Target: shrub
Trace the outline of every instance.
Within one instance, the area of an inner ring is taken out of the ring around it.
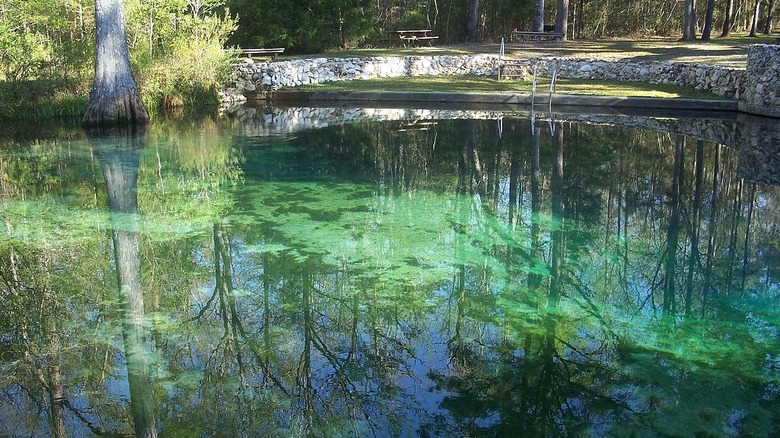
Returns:
[[[141,70],[138,79],[144,101],[149,109],[195,104],[210,104],[217,103],[217,92],[227,80],[230,73],[231,58],[219,45],[213,42],[201,41],[182,41],[170,55],[155,61],[148,67]]]
[[[396,22],[396,29],[425,29],[429,27],[428,20],[425,15],[420,12],[416,11],[406,11]]]

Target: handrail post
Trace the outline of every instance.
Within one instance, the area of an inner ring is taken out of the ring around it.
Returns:
[[[557,77],[558,69],[555,69],[552,74],[550,87],[549,94],[549,106],[551,111],[553,94],[556,90],[556,81]]]
[[[503,63],[503,60],[505,52],[505,42],[503,34],[501,38],[499,57],[498,64],[497,80],[500,81],[501,79],[501,71]]]

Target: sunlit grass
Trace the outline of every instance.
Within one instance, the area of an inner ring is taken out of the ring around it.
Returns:
[[[407,91],[440,92],[460,92],[531,93],[533,82],[520,80],[505,80],[499,81],[494,77],[455,75],[447,76],[424,76],[342,81],[293,88],[293,90],[310,91],[352,92],[357,91]],[[561,94],[631,97],[725,99],[712,94],[674,85],[611,81],[560,79],[556,81],[556,93]],[[549,93],[550,79],[540,78],[537,82],[536,93]]]
[[[737,67],[745,67],[748,46],[752,44],[769,44],[774,42],[776,35],[760,35],[756,37],[750,37],[745,34],[735,34],[725,38],[714,36],[708,41],[698,41],[684,42],[675,37],[655,37],[639,39],[579,40],[561,42],[527,42],[521,43],[507,41],[506,50],[507,56],[518,58],[544,57],[548,56],[605,59],[631,59],[655,61],[697,63]],[[429,47],[409,47],[387,46],[345,50],[338,50],[314,55],[298,55],[290,54],[278,59],[315,58],[320,57],[335,58],[389,56],[461,55],[468,54],[499,54],[499,45],[497,41],[480,44],[445,45]]]

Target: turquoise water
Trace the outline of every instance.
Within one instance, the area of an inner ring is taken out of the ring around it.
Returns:
[[[276,112],[244,121],[213,118],[161,121],[143,133],[124,132],[89,139],[80,130],[61,127],[3,139],[0,157],[0,387],[0,436],[92,436],[100,433],[177,436],[773,436],[780,430],[779,188],[751,181],[738,171],[739,152],[733,148],[669,133],[505,115],[500,121],[426,119],[284,124]]]

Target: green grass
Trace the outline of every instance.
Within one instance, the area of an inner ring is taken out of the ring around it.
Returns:
[[[464,92],[529,93],[533,90],[531,81],[506,80],[498,81],[493,77],[454,75],[452,76],[425,76],[342,81],[298,87],[290,90],[325,92],[381,91],[385,90],[400,91],[450,92]],[[558,79],[556,83],[556,94],[567,94],[630,97],[689,98],[706,99],[725,99],[715,95],[679,86],[629,82]],[[541,77],[537,82],[536,93],[549,93],[550,80]]]
[[[520,58],[545,57],[567,57],[605,59],[631,59],[655,61],[698,63],[744,68],[747,54],[747,49],[750,44],[766,44],[775,42],[776,35],[760,35],[756,37],[750,37],[744,34],[736,34],[725,38],[715,37],[706,42],[702,41],[683,42],[671,37],[656,37],[639,39],[575,40],[564,42],[508,42],[506,46],[507,57]],[[334,58],[386,56],[460,55],[467,54],[499,54],[499,46],[497,42],[482,44],[467,44],[413,48],[393,47],[375,47],[362,49],[340,50],[310,55],[293,55],[278,57],[281,59],[315,58],[319,57]]]
[[[59,79],[57,80],[41,80],[10,82],[0,81],[0,101],[5,102],[0,108],[0,120],[38,120],[54,118],[63,118],[80,117],[86,104],[86,97],[89,92],[89,81],[68,81]]]

